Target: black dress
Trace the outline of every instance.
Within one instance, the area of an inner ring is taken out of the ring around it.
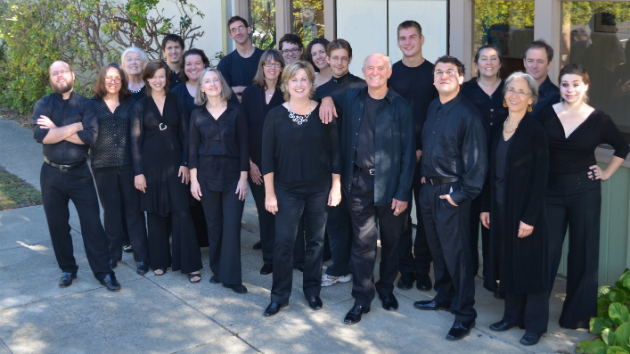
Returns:
[[[172,235],[173,239],[172,266],[174,271],[180,270],[184,273],[191,273],[202,268],[200,253],[190,212],[189,187],[182,183],[178,174],[180,166],[188,166],[188,114],[184,101],[172,93],[167,93],[162,115],[152,97],[144,97],[135,104],[132,115],[131,135],[132,139],[132,155],[135,175],[144,175],[147,187],[146,192],[141,195],[141,209],[147,212],[150,256],[151,268],[156,269],[166,269],[171,263],[167,227],[167,218],[170,213],[172,217]]]

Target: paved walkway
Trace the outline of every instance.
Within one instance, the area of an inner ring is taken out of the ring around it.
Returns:
[[[293,294],[290,306],[271,318],[261,316],[270,299],[271,276],[262,276],[258,272],[263,263],[261,253],[250,248],[258,237],[255,207],[250,197],[247,202],[243,219],[242,252],[243,280],[250,293],[236,296],[231,290],[209,283],[208,252],[203,250],[204,267],[201,284],[190,284],[185,275],[168,271],[164,276],[137,276],[132,256],[125,253],[116,273],[124,289],[117,293],[110,293],[94,279],[87,264],[76,213],[72,214],[70,220],[79,270],[78,278],[70,288],[60,289],[57,284],[60,273],[55,260],[42,207],[38,206],[0,212],[0,354],[41,353],[276,353],[572,353],[577,342],[590,337],[587,332],[560,329],[557,323],[565,284],[559,279],[552,297],[549,331],[537,346],[523,347],[517,343],[524,331],[515,329],[502,333],[494,333],[488,329],[489,324],[501,319],[504,304],[481,287],[481,279],[477,279],[476,308],[479,314],[476,327],[470,336],[458,342],[445,341],[444,337],[454,318],[449,312],[421,312],[413,308],[413,301],[430,299],[435,293],[395,289],[401,307],[395,312],[383,311],[377,298],[370,311],[357,326],[345,326],[341,320],[353,303],[350,283],[322,289],[323,310],[315,312],[308,307],[301,290],[301,273],[294,271]],[[39,172],[42,162],[41,146],[34,142],[31,131],[12,122],[0,120],[0,165],[39,188]]]

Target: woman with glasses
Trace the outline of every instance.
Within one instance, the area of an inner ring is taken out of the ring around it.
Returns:
[[[170,68],[160,60],[153,60],[147,64],[143,75],[147,89],[147,95],[135,103],[132,113],[131,135],[135,187],[142,192],[141,199],[141,209],[147,213],[150,264],[156,276],[163,275],[172,264],[172,270],[189,274],[189,281],[196,284],[202,279],[198,271],[202,268],[201,257],[194,226],[190,213],[189,191],[187,185],[189,181],[188,160],[188,116],[185,102],[169,91]],[[169,242],[168,215],[172,216],[172,256]]]
[[[140,193],[132,187],[134,177],[131,153],[130,120],[132,108],[135,102],[128,88],[128,82],[126,74],[117,63],[109,63],[100,70],[93,99],[98,120],[99,126],[97,139],[91,147],[91,164],[92,170],[104,213],[104,224],[109,242],[110,268],[114,269],[122,258],[123,238],[126,228],[133,248],[134,258],[137,263],[137,273],[142,275],[148,272],[149,266],[148,245],[144,214],[140,208]]]
[[[315,86],[318,87],[331,80],[332,76],[332,70],[327,60],[327,54],[326,50],[327,46],[330,42],[325,38],[321,37],[322,38],[317,38],[311,41],[307,47],[304,56],[304,60],[308,61],[314,68],[316,73]]]
[[[484,227],[490,230],[489,243],[491,247],[486,261],[484,284],[486,288],[496,288],[505,295],[504,315],[502,320],[489,326],[491,330],[499,332],[506,331],[515,326],[525,327],[526,332],[520,341],[522,345],[534,345],[547,330],[549,314],[549,293],[547,245],[547,222],[544,197],[549,166],[549,157],[544,129],[528,112],[536,103],[538,96],[538,82],[528,74],[516,72],[505,81],[504,99],[509,111],[505,122],[491,126],[489,159],[490,168],[484,189],[482,211],[479,215]]]

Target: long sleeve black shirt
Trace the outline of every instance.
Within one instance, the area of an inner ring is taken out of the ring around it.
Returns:
[[[559,88],[551,82],[550,78],[547,76],[546,80],[539,86],[539,94],[538,99],[536,105],[532,108],[531,116],[540,121],[541,121],[540,115],[543,110],[547,107],[559,102],[561,98]]]
[[[198,107],[195,103],[195,96],[191,95],[187,87],[185,82],[181,82],[180,84],[175,87],[170,91],[174,94],[183,99],[186,105],[188,113],[190,114]],[[239,105],[239,101],[235,94],[232,94],[230,98],[229,102],[236,105]]]
[[[503,90],[504,88],[504,81],[502,80],[492,95],[488,95],[478,84],[477,78],[474,78],[462,84],[461,91],[465,98],[469,100],[478,109],[486,129],[486,134],[489,139],[490,129],[494,124],[502,124],[507,117],[509,112],[507,108],[503,106],[504,98]]]
[[[36,141],[43,144],[43,154],[52,162],[63,165],[71,165],[80,163],[86,161],[89,148],[96,140],[98,132],[98,121],[94,107],[93,102],[87,98],[72,91],[68,100],[64,100],[62,95],[54,93],[44,97],[35,103],[33,118],[33,125],[34,137]],[[48,117],[58,128],[75,123],[82,122],[83,130],[76,133],[85,145],[78,145],[64,140],[54,144],[44,144],[43,141],[50,130],[36,124],[37,119],[39,119],[41,115]]]
[[[262,161],[262,175],[274,173],[274,180],[285,183],[311,181],[330,179],[332,174],[340,174],[339,136],[337,132],[337,125],[335,121],[324,125],[319,118],[319,104],[311,113],[307,121],[299,125],[290,118],[287,108],[281,105],[271,110],[265,120],[263,130]]]
[[[253,85],[246,88],[242,94],[242,107],[247,120],[249,144],[249,150],[251,161],[261,169],[262,157],[263,125],[268,114],[272,109],[283,104],[284,100],[283,93],[277,88],[268,104],[266,102],[266,94],[263,88],[257,85]]]
[[[350,73],[346,73],[344,76],[337,78],[333,76],[330,80],[317,88],[314,98],[315,100],[319,100],[325,97],[334,95],[341,94],[347,90],[352,89],[359,88],[363,88],[367,86],[365,80]]]
[[[243,58],[236,50],[222,58],[218,65],[217,69],[221,72],[230,87],[241,86],[250,86],[253,84],[253,80],[258,68],[259,61],[264,51],[258,48],[255,48],[254,52],[249,58]]]
[[[92,100],[96,110],[99,127],[99,133],[95,142],[91,147],[91,164],[92,168],[118,167],[132,165],[131,148],[130,123],[131,111],[135,101],[131,97],[120,101],[119,105],[112,113],[103,98],[93,97]]]
[[[391,203],[393,198],[402,201],[409,201],[411,187],[413,179],[416,159],[415,150],[415,145],[414,123],[411,105],[397,93],[390,89],[376,112],[374,152],[375,184],[374,201],[375,205],[379,206]],[[359,132],[368,90],[368,88],[347,90],[343,94],[332,96],[338,114],[343,115],[341,147],[342,155],[342,186],[347,192],[351,191],[357,145],[359,140]]]
[[[483,186],[488,168],[488,149],[485,131],[482,119],[477,108],[459,93],[456,97],[446,103],[442,104],[439,98],[434,100],[429,107],[428,117],[422,133],[423,145],[423,154],[421,172],[422,176],[428,178],[434,178],[455,177],[460,179],[460,188],[451,193],[451,197],[455,203],[459,204],[466,199],[471,200],[480,194]]]
[[[198,168],[197,176],[200,183],[204,183],[207,188],[214,191],[228,191],[233,190],[240,177],[240,171],[249,171],[249,159],[247,121],[240,107],[228,103],[227,109],[217,118],[213,117],[205,106],[197,107],[191,115],[189,131],[190,129],[189,147],[190,151],[189,168]]]
[[[429,104],[439,95],[433,84],[433,75],[434,65],[427,60],[417,67],[409,67],[403,64],[401,60],[394,64],[392,68],[392,74],[388,82],[388,86],[404,98],[411,104],[413,112],[415,133],[416,135],[416,150],[421,150],[421,134],[423,125],[426,120]]]

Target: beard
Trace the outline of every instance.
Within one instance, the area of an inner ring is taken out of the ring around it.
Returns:
[[[73,89],[73,80],[69,81],[65,81],[67,83],[59,85],[50,80],[50,84],[54,92],[62,95],[69,92]]]

